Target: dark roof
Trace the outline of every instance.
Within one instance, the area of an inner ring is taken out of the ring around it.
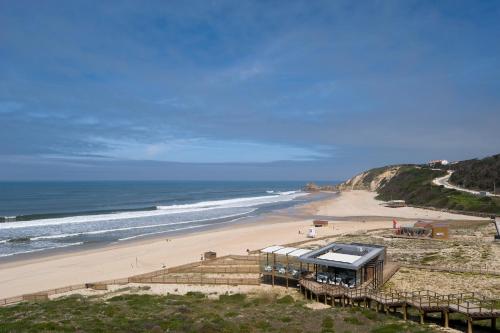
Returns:
[[[329,245],[310,252],[299,257],[299,260],[305,263],[318,264],[318,265],[348,269],[357,270],[373,259],[377,257],[385,252],[385,247],[383,246],[362,244],[358,243],[349,244],[335,243],[330,243]],[[361,256],[360,258],[351,263],[321,259],[319,257],[330,252],[342,254]]]

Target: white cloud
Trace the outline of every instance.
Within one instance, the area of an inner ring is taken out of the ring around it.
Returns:
[[[323,149],[314,150],[287,145],[270,144],[239,141],[231,141],[211,140],[202,138],[182,139],[171,139],[166,141],[154,143],[143,143],[135,141],[121,141],[113,139],[101,138],[93,138],[92,142],[106,145],[109,148],[105,151],[93,152],[98,155],[105,155],[112,158],[131,160],[150,160],[174,162],[199,163],[263,163],[284,160],[302,161],[313,160],[329,156],[329,154]]]

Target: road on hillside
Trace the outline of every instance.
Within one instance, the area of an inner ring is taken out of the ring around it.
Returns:
[[[451,184],[448,182],[453,172],[454,171],[448,171],[448,174],[444,176],[433,179],[433,184],[440,186],[444,186],[445,188],[458,190],[459,191],[465,192],[476,195],[481,195],[481,193],[485,193],[486,196],[493,196],[500,197],[500,195],[496,195],[492,193],[489,192],[479,191],[467,189]]]

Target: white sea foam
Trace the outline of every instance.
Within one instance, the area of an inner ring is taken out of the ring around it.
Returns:
[[[308,194],[306,193],[294,191],[290,191],[288,192],[279,192],[279,195],[274,195],[254,197],[221,200],[201,202],[193,204],[174,205],[166,206],[157,206],[158,209],[165,211],[172,211],[183,210],[195,211],[219,208],[230,208],[249,207],[278,202],[289,201],[301,196]]]
[[[294,195],[298,193],[302,193],[300,194],[305,195],[305,193],[296,191],[286,191],[282,192],[278,192],[279,195],[285,196],[289,196]]]
[[[147,236],[156,234],[173,232],[185,230],[194,229],[203,227],[207,227],[207,225],[194,225],[196,226],[191,226],[182,228],[178,228],[166,231],[161,231],[136,235],[119,239],[118,241],[123,241]],[[232,223],[243,218],[244,217],[241,217],[228,221],[216,223],[216,225]]]
[[[208,201],[191,204],[174,205],[166,206],[158,206],[156,210],[144,211],[124,212],[93,215],[87,215],[67,217],[36,220],[13,222],[0,223],[0,230],[5,229],[12,229],[39,226],[60,225],[74,223],[82,223],[106,221],[120,220],[145,217],[150,217],[184,213],[205,211],[215,209],[253,207],[266,204],[290,201],[296,198],[307,195],[307,193],[295,191],[290,191],[286,192],[280,192],[276,195],[241,198],[221,200]]]
[[[84,243],[82,242],[76,242],[74,243],[70,243],[58,245],[50,247],[34,249],[30,250],[16,252],[5,254],[0,254],[0,257],[6,257],[21,254],[25,254],[30,253],[43,251],[52,249],[63,248],[71,246],[81,245]]]
[[[215,217],[211,218],[203,219],[190,220],[178,222],[172,222],[160,224],[147,225],[139,226],[135,226],[120,228],[108,229],[93,231],[89,231],[77,233],[63,234],[49,235],[34,237],[33,236],[30,240],[34,241],[39,240],[57,239],[77,236],[90,235],[102,234],[111,232],[144,229],[159,227],[171,225],[180,225],[184,224],[193,223],[204,222],[213,220],[229,218],[243,215],[251,213],[257,209],[252,209],[241,213],[222,216]],[[173,230],[165,230],[159,232],[166,232],[175,231],[179,229],[175,229]],[[238,220],[240,218],[232,220],[231,221]]]

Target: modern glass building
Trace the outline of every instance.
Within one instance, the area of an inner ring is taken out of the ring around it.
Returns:
[[[290,281],[295,282],[302,278],[315,280],[316,282],[353,288],[371,282],[376,286],[382,282],[386,248],[382,246],[354,243],[350,244],[332,243],[314,250],[309,249],[278,246],[270,246],[260,251],[260,262],[261,272],[264,280],[273,284],[283,282],[288,286]]]
[[[348,244],[332,243],[328,245],[303,255],[299,259],[302,263],[312,265],[314,268],[312,272],[316,282],[340,285],[351,288],[359,286],[370,281],[376,286],[382,282],[386,248],[382,246],[354,243]]]

